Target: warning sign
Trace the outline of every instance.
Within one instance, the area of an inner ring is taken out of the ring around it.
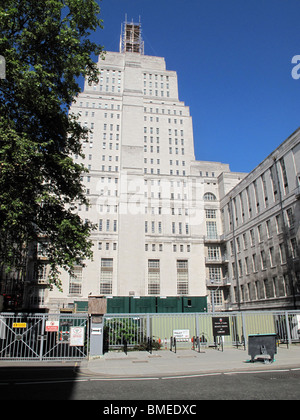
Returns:
[[[25,328],[27,327],[27,323],[13,323],[13,328]]]
[[[57,332],[59,329],[59,321],[46,321],[46,329],[45,327],[46,332]]]

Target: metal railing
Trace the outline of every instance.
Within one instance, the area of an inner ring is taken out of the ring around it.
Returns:
[[[0,313],[0,360],[56,360],[81,359],[87,357],[89,337],[88,318],[87,314],[52,314]]]
[[[217,341],[214,335],[213,318],[226,319],[229,334],[222,336],[222,346],[227,347],[247,348],[248,335],[257,334],[276,334],[278,343],[284,343],[288,345],[300,342],[300,311],[254,311],[249,312],[191,313],[109,314],[103,315],[103,335],[99,335],[99,339],[104,340],[103,345],[104,351],[120,349],[126,352],[131,349],[145,350],[150,352],[156,348],[172,349],[176,341],[176,349],[191,349],[198,343],[200,351],[202,347],[215,347]],[[90,319],[88,314],[26,314],[0,313],[0,360],[60,360],[81,359],[88,356],[90,332]]]
[[[248,335],[253,334],[277,334],[278,343],[284,343],[288,344],[300,342],[300,311],[255,311],[251,312],[231,312],[209,313],[174,313],[130,314],[107,315],[103,318],[106,331],[107,349],[111,349],[122,348],[123,339],[125,336],[128,347],[137,348],[144,345],[147,341],[149,337],[155,342],[160,343],[162,348],[170,348],[172,343],[170,337],[176,337],[176,345],[177,349],[183,349],[192,348],[192,337],[198,337],[201,346],[214,347],[216,342],[213,332],[212,319],[216,317],[222,318],[229,317],[229,335],[223,337],[223,342],[224,346],[242,347],[246,349]],[[182,338],[175,334],[184,331],[186,335]]]

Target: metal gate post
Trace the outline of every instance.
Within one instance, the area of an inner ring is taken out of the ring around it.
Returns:
[[[242,319],[242,327],[244,339],[244,348],[246,351],[247,347],[247,333],[245,319],[245,315],[242,311],[241,313]]]
[[[147,338],[151,338],[152,340],[152,337],[150,337],[151,333],[150,324],[150,314],[147,314],[146,321],[146,322]]]
[[[286,326],[287,334],[288,344],[291,344],[292,340],[291,342],[290,326],[288,317],[288,313],[286,310],[285,315]]]
[[[46,314],[43,314],[42,321],[42,330],[40,336],[41,337],[40,342],[40,354],[39,358],[41,362],[43,358],[43,351],[44,341],[45,325],[45,320]]]
[[[199,330],[199,314],[196,314],[196,321],[195,319],[196,323],[195,321],[196,325],[196,337],[200,337]]]
[[[90,320],[90,350],[89,355],[92,356],[98,356],[103,355],[103,349],[104,327],[104,321],[102,316],[99,316],[91,315]]]

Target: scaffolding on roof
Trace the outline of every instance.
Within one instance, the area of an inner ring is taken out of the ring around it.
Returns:
[[[142,33],[141,27],[141,23],[127,22],[127,15],[125,21],[121,26],[120,47],[120,52],[123,53],[128,52],[132,52],[142,54],[144,54],[144,43],[142,39],[141,33]]]

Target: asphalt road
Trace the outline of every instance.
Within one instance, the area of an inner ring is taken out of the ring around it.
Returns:
[[[200,400],[300,400],[300,368],[276,369],[261,371],[210,373],[192,376],[143,378],[104,379],[98,376],[86,376],[76,370],[74,366],[65,367],[52,367],[0,368],[0,400],[92,400],[103,401],[98,406],[98,410],[114,410],[109,404],[125,402],[127,406],[136,407],[135,402],[144,402],[140,411],[132,412],[132,417],[142,414],[147,414],[148,406],[154,410],[153,403],[159,403],[158,410],[165,410],[161,404],[179,405],[178,401],[191,402],[197,405],[191,409],[195,411],[200,409]],[[111,414],[123,414],[115,412]]]

